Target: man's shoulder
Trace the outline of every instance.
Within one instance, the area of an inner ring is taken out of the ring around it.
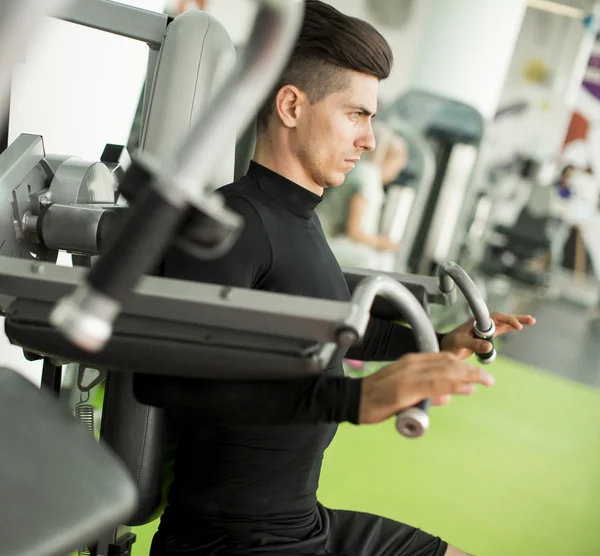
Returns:
[[[224,197],[227,205],[233,208],[238,209],[244,207],[252,208],[254,213],[262,220],[266,210],[263,195],[255,180],[245,176],[236,181],[221,187],[216,191]]]
[[[246,225],[259,225],[264,228],[265,208],[262,201],[260,190],[254,181],[245,176],[235,181],[219,188],[215,191],[224,197],[226,205],[242,215],[246,221]]]
[[[246,175],[226,185],[223,185],[216,190],[219,194],[227,196],[232,195],[244,196],[242,197],[255,195],[258,188],[255,180]]]
[[[246,176],[245,176],[235,181],[220,187],[215,191],[226,199],[228,203],[236,198],[244,199],[252,204],[257,197],[257,188],[254,182]]]

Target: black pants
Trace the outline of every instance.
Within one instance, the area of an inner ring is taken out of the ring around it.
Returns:
[[[358,512],[331,510],[319,505],[315,517],[315,521],[305,535],[298,535],[298,531],[288,534],[283,530],[249,531],[240,523],[237,530],[230,525],[220,533],[216,533],[214,527],[193,532],[189,531],[184,536],[171,534],[161,528],[154,538],[150,556],[240,556],[261,554],[284,556],[444,556],[448,546],[445,542],[418,529],[386,518]]]

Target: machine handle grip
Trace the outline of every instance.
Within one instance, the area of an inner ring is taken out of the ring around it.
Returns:
[[[420,402],[414,406],[399,413],[396,418],[396,430],[402,435],[408,438],[417,438],[423,435],[428,429],[430,420],[428,412],[431,401],[429,398]]]
[[[484,333],[480,331],[476,325],[474,325],[473,330],[474,335],[476,338],[490,342],[492,346],[492,351],[485,353],[476,353],[478,360],[483,364],[491,364],[496,358],[497,354],[494,343],[494,338],[495,326],[488,332]]]
[[[490,364],[495,360],[497,355],[494,343],[495,325],[488,308],[483,297],[475,284],[468,274],[460,266],[453,262],[448,262],[440,267],[439,271],[440,289],[445,292],[451,292],[454,288],[454,283],[461,290],[469,305],[474,316],[475,320],[473,331],[476,338],[488,341],[492,344],[492,350],[487,353],[477,353],[478,360],[484,364]]]

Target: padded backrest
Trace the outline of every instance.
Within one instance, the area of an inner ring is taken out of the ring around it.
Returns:
[[[142,122],[140,149],[159,161],[169,155],[179,142],[185,138],[194,123],[235,65],[236,55],[232,41],[223,27],[214,17],[198,10],[189,10],[174,20],[167,29],[156,67],[146,120]],[[133,395],[132,376],[111,371],[108,381],[103,409],[102,436],[126,465],[138,488],[139,502],[138,513],[125,525],[141,525],[153,520],[161,509],[168,445],[166,417],[162,410],[139,403]],[[233,181],[236,137],[232,136],[229,148],[224,152],[213,178],[213,186],[219,187]]]
[[[131,517],[127,524],[131,526],[143,525],[156,517],[162,505],[163,497],[163,483],[167,450],[167,433],[166,416],[162,410],[139,403],[133,395],[133,374],[113,371],[108,374],[105,391],[101,430],[102,438],[125,465],[136,485],[138,493],[138,508],[136,514]]]
[[[212,98],[217,94],[234,68],[237,58],[233,42],[220,22],[212,16],[199,10],[188,10],[173,21],[168,27],[159,56],[149,100],[147,119],[142,123],[140,150],[155,156],[159,160],[172,152],[188,134],[194,123]],[[219,187],[233,181],[236,137],[232,136],[228,147],[223,154],[213,176],[214,186]]]

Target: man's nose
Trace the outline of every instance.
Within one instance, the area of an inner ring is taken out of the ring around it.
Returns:
[[[361,138],[359,142],[359,146],[363,149],[367,151],[372,151],[376,148],[376,143],[372,128],[370,124],[369,124],[368,128],[365,133]]]

